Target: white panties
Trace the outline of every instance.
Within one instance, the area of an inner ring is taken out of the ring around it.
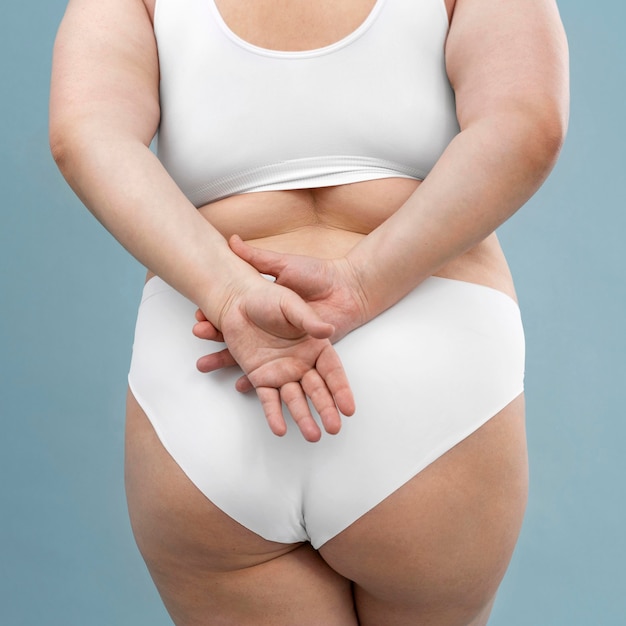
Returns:
[[[202,375],[194,366],[198,357],[224,347],[192,336],[196,306],[157,277],[146,283],[138,317],[129,378],[130,388],[165,447],[189,478],[213,503],[244,526],[268,540],[288,543],[308,541],[316,548],[335,536],[447,451],[476,430],[523,391],[525,340],[518,306],[510,297],[489,287],[432,276],[388,311],[346,336],[335,345],[351,383],[357,406],[355,415],[344,419],[339,435],[324,434],[320,442],[306,443],[293,421],[282,439],[271,433],[255,394],[239,394],[233,387],[241,372],[237,367]]]

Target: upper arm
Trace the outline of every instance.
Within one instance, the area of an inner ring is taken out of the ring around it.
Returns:
[[[54,48],[50,104],[50,131],[52,148],[69,140],[72,135],[87,129],[92,133],[110,136],[120,133],[149,144],[159,124],[159,82],[158,59],[154,34],[150,18],[142,0],[70,0],[58,32]]]
[[[550,132],[563,134],[567,123],[568,109],[568,59],[566,39],[554,0],[457,0],[452,19],[446,47],[446,62],[448,74],[456,95],[458,119],[462,129],[485,116],[512,113],[531,114],[540,125],[545,124]]]

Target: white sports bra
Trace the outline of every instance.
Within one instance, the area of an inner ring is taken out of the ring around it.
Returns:
[[[443,0],[378,0],[366,20],[348,36],[331,45],[309,51],[277,51],[260,48],[241,39],[227,27],[213,0],[157,0],[154,21],[161,75],[161,120],[158,137],[158,157],[192,203],[199,206],[231,195],[250,192],[323,187],[391,177],[423,179],[460,128],[456,119],[454,96],[445,71],[444,47],[449,25]]]

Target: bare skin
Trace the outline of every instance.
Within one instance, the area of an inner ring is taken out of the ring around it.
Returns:
[[[445,0],[451,26],[445,58],[456,96],[461,131],[424,183],[393,179],[320,189],[244,195],[194,209],[146,149],[158,124],[158,62],[152,29],[154,0],[72,0],[58,39],[53,73],[51,143],[60,168],[83,201],[123,245],[144,264],[197,304],[206,322],[198,334],[222,331],[231,352],[263,401],[270,427],[280,435],[284,387],[295,393],[288,404],[306,439],[316,440],[301,401],[321,389],[329,433],[340,429],[340,412],[348,414],[354,406],[345,374],[332,364],[332,340],[375,317],[432,274],[488,285],[515,297],[511,276],[493,230],[521,206],[543,181],[557,156],[566,121],[565,45],[556,12],[551,1]],[[166,606],[177,626],[237,625],[484,626],[519,532],[528,493],[523,398],[519,397],[486,424],[317,551],[306,544],[287,545],[268,542],[227,517],[190,483],[161,445],[145,415],[129,393],[127,426],[126,477],[130,516],[137,542]],[[286,50],[318,48],[352,33],[370,12],[375,0],[313,3],[219,0],[217,5],[228,26],[243,39],[264,47]],[[314,303],[297,296],[311,262],[321,260],[344,275],[356,298],[345,312],[331,306],[333,293]],[[289,289],[260,280],[250,254],[226,241],[236,234],[257,249],[309,257]],[[275,362],[254,362],[257,349],[245,353],[252,340],[255,346],[280,345],[300,355],[313,343],[330,355],[331,365],[323,371],[310,364],[279,379]],[[285,314],[261,337],[250,307],[261,300]]]
[[[177,625],[301,626],[381,626],[483,626],[487,620],[494,595],[508,564],[522,521],[527,492],[527,473],[523,401],[521,397],[469,437],[316,552],[307,544],[286,545],[268,542],[227,517],[191,484],[162,446],[147,419],[129,393],[127,423],[126,478],[129,509],[136,540],[168,611]]]

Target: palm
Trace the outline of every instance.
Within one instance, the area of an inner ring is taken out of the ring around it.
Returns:
[[[348,415],[355,411],[352,395],[341,363],[328,338],[333,332],[332,326],[323,322],[295,293],[281,286],[264,281],[257,287],[243,292],[233,299],[221,317],[221,334],[228,347],[226,351],[205,357],[205,372],[236,362],[246,375],[238,386],[241,391],[254,386],[272,430],[277,435],[284,434],[286,426],[282,412],[282,402],[286,405],[306,439],[313,441],[319,439],[321,432],[311,413],[307,400],[310,398],[327,432],[337,433],[341,424],[339,410]]]
[[[277,388],[289,382],[299,381],[307,370],[314,366],[323,348],[328,344],[328,340],[313,338],[290,322],[282,312],[282,307],[271,307],[274,303],[267,299],[251,298],[236,306],[222,319],[222,334],[233,357],[242,368],[255,386],[271,386]]]

